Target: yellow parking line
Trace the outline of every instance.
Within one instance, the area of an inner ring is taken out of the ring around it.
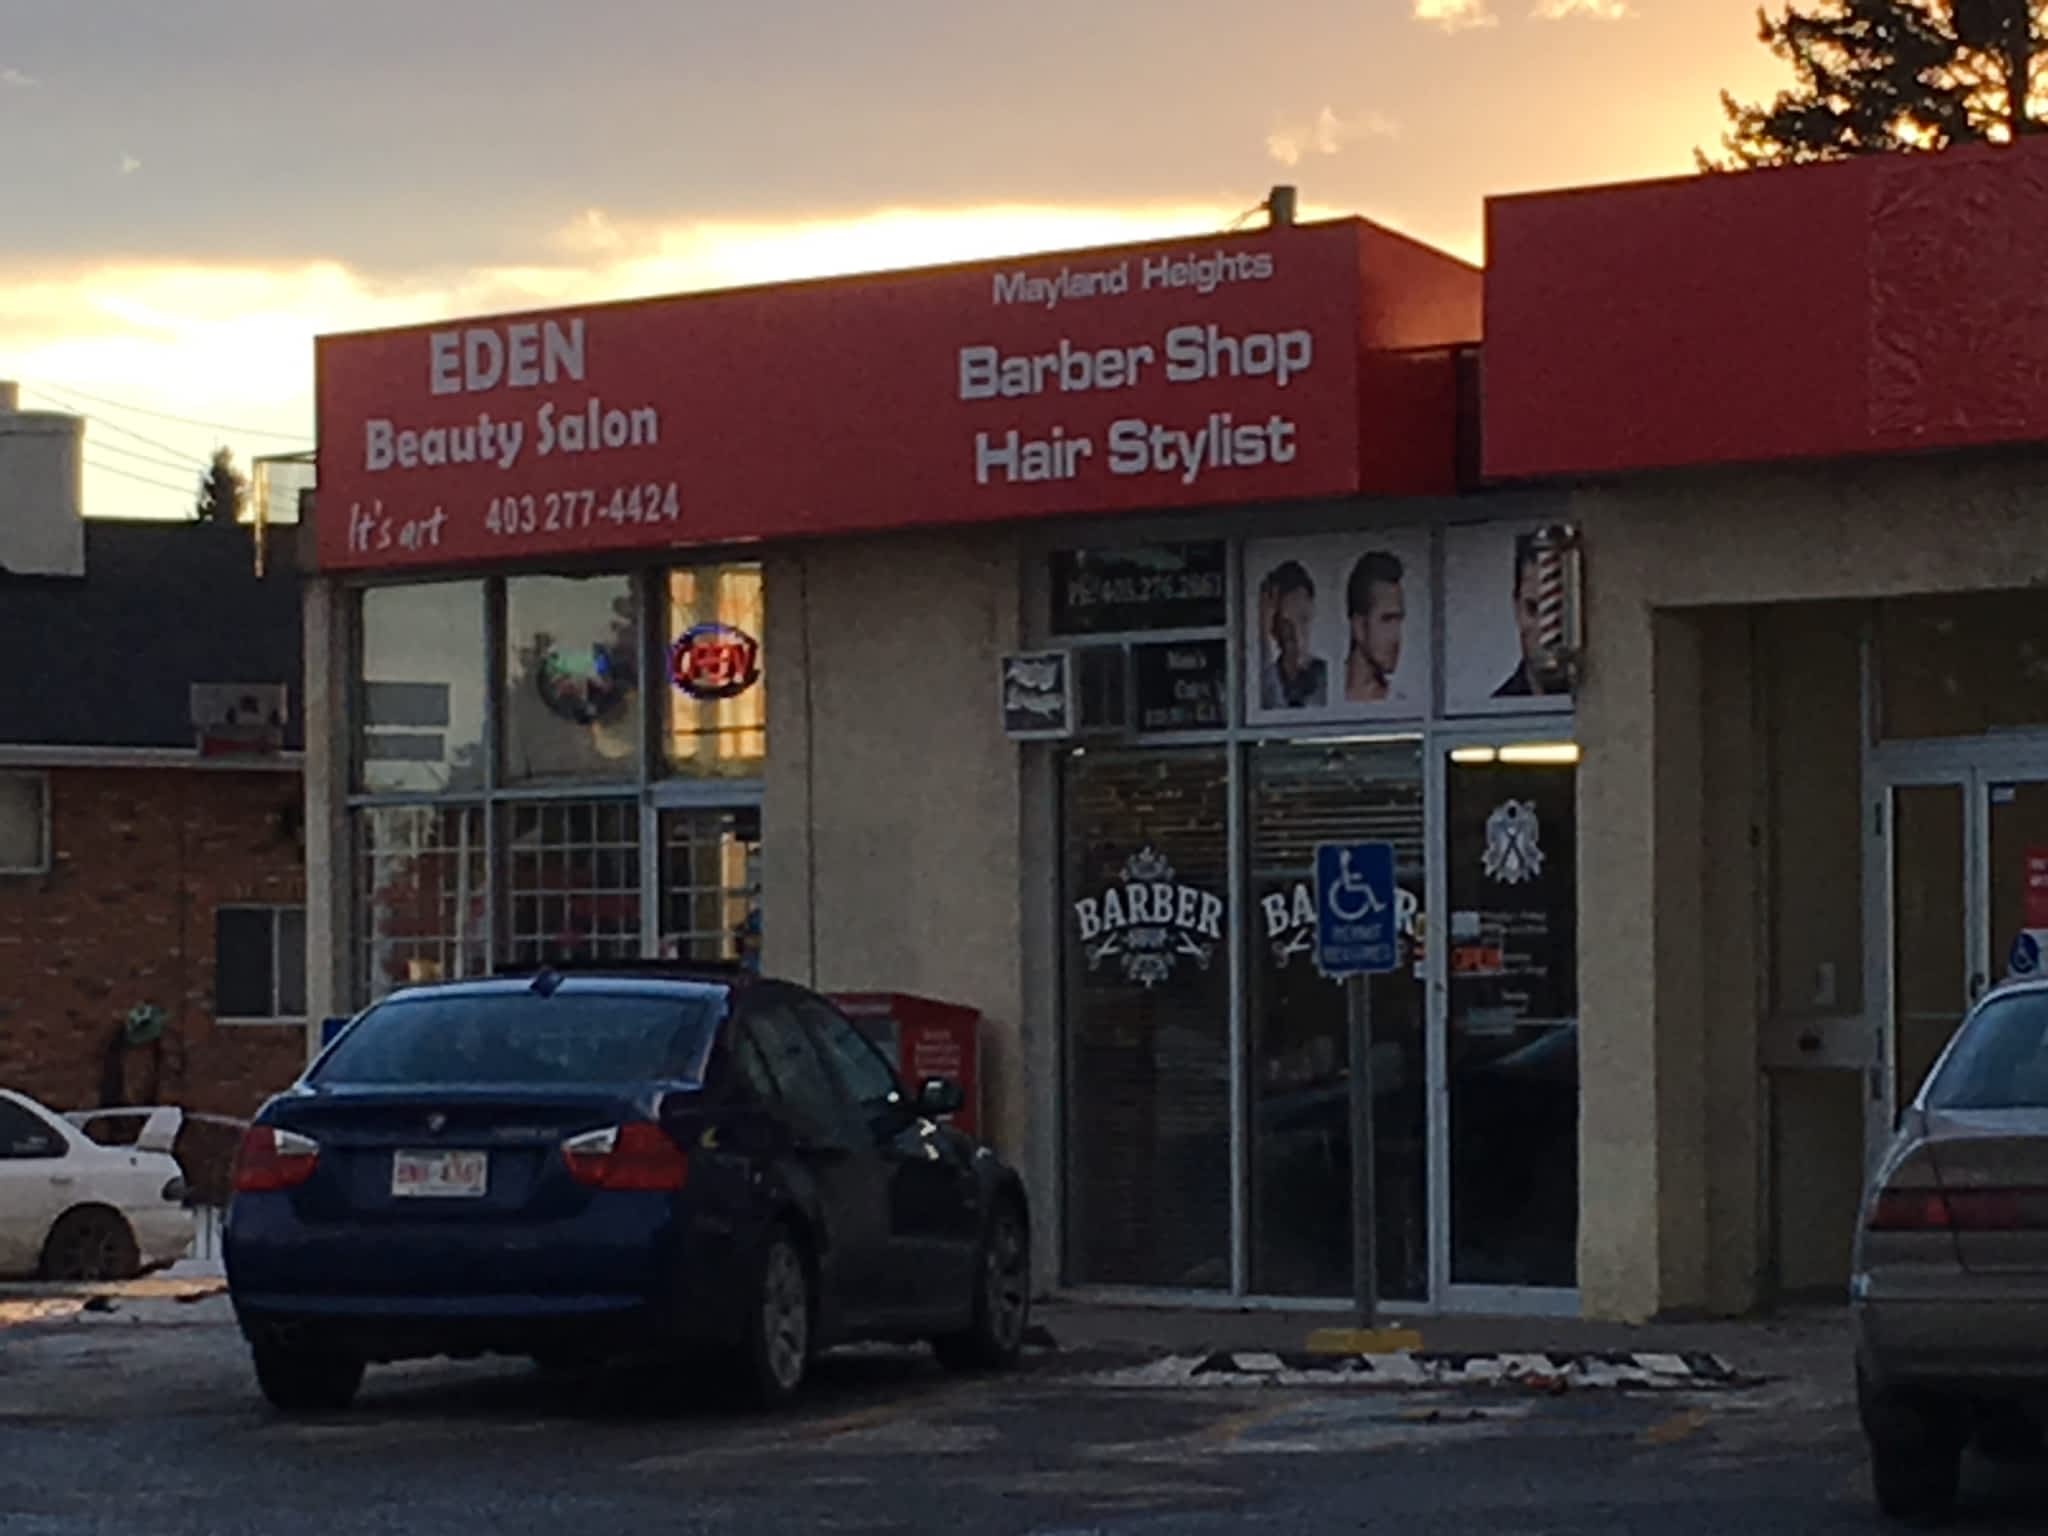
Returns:
[[[1263,1407],[1238,1413],[1217,1421],[1193,1437],[1195,1443],[1207,1445],[1232,1445],[1246,1434],[1292,1411],[1292,1405],[1282,1404]]]
[[[1662,1420],[1645,1431],[1640,1439],[1647,1444],[1661,1446],[1676,1444],[1690,1437],[1707,1424],[1710,1416],[1706,1410],[1696,1407]]]
[[[908,1416],[913,1409],[921,1405],[914,1402],[894,1402],[880,1404],[802,1426],[801,1433],[805,1439],[827,1439],[891,1423]]]
[[[77,1315],[83,1311],[83,1300],[71,1298],[25,1300],[0,1300],[0,1329],[40,1322],[60,1321]]]

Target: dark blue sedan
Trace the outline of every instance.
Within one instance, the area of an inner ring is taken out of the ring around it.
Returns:
[[[961,1103],[958,1085],[935,1078],[908,1095],[888,1061],[831,1003],[799,987],[729,976],[623,966],[446,984],[398,992],[357,1017],[294,1085],[260,1111],[241,1148],[223,1242],[230,1292],[264,1394],[284,1412],[337,1412],[353,1399],[369,1363],[438,1356],[525,1355],[550,1365],[651,1358],[716,1366],[764,1406],[795,1395],[816,1349],[851,1340],[932,1340],[942,1361],[963,1369],[1014,1364],[1026,1329],[1030,1283],[1027,1200],[1020,1178],[987,1147],[941,1123]]]

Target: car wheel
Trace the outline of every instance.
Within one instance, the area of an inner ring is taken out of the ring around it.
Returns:
[[[1889,1518],[1916,1523],[1936,1522],[1952,1510],[1959,1488],[1961,1459],[1966,1436],[1959,1427],[1957,1411],[1924,1394],[1904,1391],[1875,1382],[1859,1357],[1856,1372],[1858,1412],[1868,1445],[1873,1489],[1880,1510]]]
[[[2041,1427],[2023,1408],[2008,1404],[2000,1404],[1982,1409],[1975,1438],[1976,1449],[1988,1460],[2003,1464],[2025,1464],[2039,1459],[2043,1450],[2043,1435]]]
[[[365,1375],[365,1362],[359,1357],[339,1352],[266,1343],[255,1345],[252,1350],[255,1373],[265,1398],[280,1412],[290,1415],[337,1413],[350,1407]]]
[[[1029,1318],[1031,1269],[1028,1231],[1022,1212],[1013,1200],[1005,1200],[994,1210],[978,1256],[972,1318],[968,1330],[934,1339],[934,1351],[942,1364],[953,1370],[994,1370],[1012,1368],[1020,1356]]]
[[[52,1281],[93,1282],[133,1279],[140,1271],[140,1258],[136,1240],[126,1220],[114,1210],[95,1207],[70,1211],[57,1222],[45,1244],[41,1265],[42,1278]]]
[[[803,1249],[787,1226],[776,1225],[762,1244],[758,1257],[745,1345],[742,1352],[740,1384],[747,1399],[757,1407],[774,1408],[794,1399],[804,1383],[812,1356],[814,1307],[809,1269]]]
[[[1891,1519],[1917,1523],[1932,1523],[1951,1513],[1959,1490],[1962,1447],[1952,1440],[1932,1439],[1913,1445],[1870,1442],[1869,1449],[1873,1489],[1880,1511]]]

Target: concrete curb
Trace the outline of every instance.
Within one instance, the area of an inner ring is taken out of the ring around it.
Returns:
[[[1114,1388],[1169,1389],[1277,1387],[1402,1388],[1462,1387],[1511,1388],[1557,1393],[1579,1390],[1698,1390],[1753,1385],[1758,1378],[1744,1377],[1717,1356],[1700,1354],[1555,1352],[1535,1353],[1465,1354],[1407,1352],[1347,1355],[1223,1352],[1171,1355],[1144,1364],[1094,1373],[1091,1384]]]

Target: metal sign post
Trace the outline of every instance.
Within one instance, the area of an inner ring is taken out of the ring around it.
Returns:
[[[1397,969],[1398,943],[1393,849],[1391,843],[1319,844],[1316,856],[1317,919],[1316,964],[1323,975],[1346,980],[1349,1025],[1353,1287],[1358,1327],[1366,1331],[1375,1327],[1378,1302],[1375,1142],[1370,977]]]
[[[1370,977],[1360,972],[1347,979],[1350,1043],[1351,1174],[1353,1195],[1352,1227],[1353,1289],[1358,1328],[1370,1329],[1376,1326],[1378,1283],[1376,1247],[1376,1175]]]

